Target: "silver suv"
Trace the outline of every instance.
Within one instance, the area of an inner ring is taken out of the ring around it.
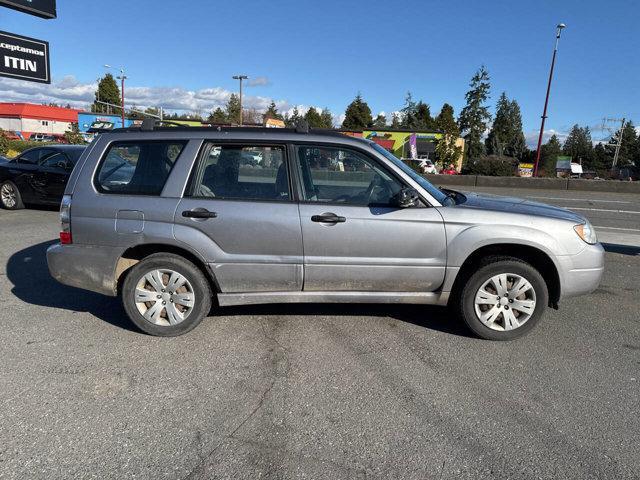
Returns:
[[[332,132],[277,129],[148,128],[120,130],[100,135],[85,151],[71,174],[62,203],[60,243],[50,247],[47,254],[50,273],[62,283],[112,296],[120,295],[128,316],[142,330],[152,335],[173,336],[191,331],[209,312],[214,298],[217,306],[290,302],[409,303],[450,305],[479,337],[497,340],[513,339],[533,329],[548,305],[556,308],[560,299],[596,290],[603,272],[603,251],[588,220],[570,211],[519,199],[456,192],[437,188],[376,143]]]

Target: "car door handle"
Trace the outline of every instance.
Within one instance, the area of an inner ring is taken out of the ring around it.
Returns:
[[[333,213],[325,213],[320,215],[314,215],[310,218],[313,222],[324,223],[342,223],[346,222],[346,218],[343,216],[339,216]]]
[[[182,212],[182,216],[184,217],[204,219],[209,218],[216,218],[218,213],[209,211],[205,209],[195,209],[193,210],[186,210]]]

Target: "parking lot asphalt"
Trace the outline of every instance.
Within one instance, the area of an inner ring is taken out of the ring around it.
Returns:
[[[40,210],[0,211],[0,318],[1,331],[0,399],[0,479],[101,478],[190,479],[213,478],[253,479],[258,478],[361,479],[534,478],[563,479],[640,478],[640,334],[639,295],[640,248],[610,244],[602,286],[592,295],[563,301],[558,312],[550,309],[542,322],[527,338],[499,344],[470,337],[445,308],[417,306],[339,305],[274,305],[218,309],[188,336],[157,339],[137,332],[127,320],[118,300],[58,284],[48,274],[44,252],[58,234],[57,212]],[[588,213],[595,225],[612,217],[595,211]],[[640,228],[617,220],[618,228]],[[638,210],[638,198],[633,205],[616,210]]]

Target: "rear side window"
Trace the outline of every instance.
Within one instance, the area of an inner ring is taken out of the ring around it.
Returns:
[[[98,191],[105,193],[139,195],[160,195],[170,173],[187,141],[172,141],[147,141],[115,142],[110,145],[98,169],[94,182]]]
[[[206,143],[201,156],[200,167],[193,183],[192,197],[244,200],[288,201],[290,197],[289,192],[289,182],[285,159],[284,148],[279,146],[226,145],[219,145]]]

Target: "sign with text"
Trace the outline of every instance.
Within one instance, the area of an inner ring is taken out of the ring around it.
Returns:
[[[29,14],[48,19],[56,18],[56,0],[0,0],[0,6],[4,6],[10,8]]]
[[[49,46],[48,42],[5,32],[0,31],[0,76],[28,81],[43,83],[50,83]]]

